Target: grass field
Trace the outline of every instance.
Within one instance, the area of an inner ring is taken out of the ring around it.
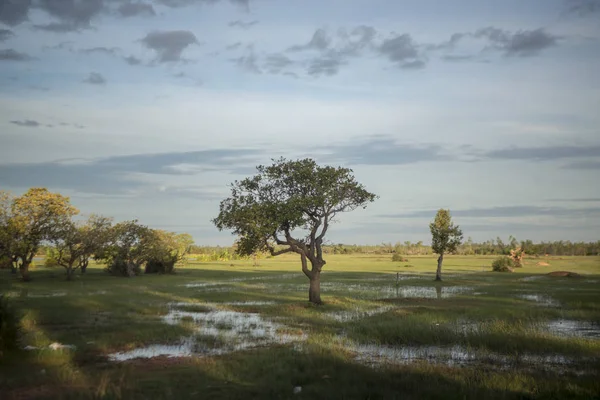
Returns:
[[[298,259],[289,255],[263,261],[257,268],[250,262],[190,263],[171,276],[141,276],[130,279],[107,276],[100,266],[90,266],[87,274],[67,283],[62,269],[35,268],[32,283],[22,283],[5,271],[1,271],[0,288],[19,315],[23,350],[4,355],[0,362],[0,399],[65,398],[182,399],[188,398],[407,399],[442,398],[452,399],[573,398],[600,398],[600,257],[562,257],[526,260],[525,266],[514,273],[490,273],[491,257],[446,257],[442,283],[434,283],[435,257],[410,257],[409,262],[391,262],[391,256],[331,255],[322,273],[322,297],[326,304],[320,307],[308,305],[308,281],[301,273]],[[579,278],[547,277],[546,273],[559,270],[581,273]],[[550,266],[536,266],[537,261],[547,261]]]

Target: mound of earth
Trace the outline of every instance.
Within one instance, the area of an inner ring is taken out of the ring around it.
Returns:
[[[546,262],[539,262],[535,265],[540,266],[549,266],[550,264]]]
[[[547,276],[558,277],[569,277],[574,278],[581,277],[581,275],[580,274],[568,271],[555,271],[548,273]]]

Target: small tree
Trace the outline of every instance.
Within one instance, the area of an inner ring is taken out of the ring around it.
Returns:
[[[351,211],[359,207],[365,207],[376,199],[375,195],[369,192],[355,180],[350,169],[340,167],[320,166],[312,159],[289,161],[281,158],[269,166],[257,166],[258,175],[231,184],[231,196],[220,203],[220,213],[213,221],[219,230],[230,229],[240,237],[237,248],[238,254],[248,256],[261,251],[269,252],[273,256],[291,252],[299,254],[303,272],[310,281],[309,292],[309,301],[314,304],[322,304],[320,293],[320,275],[322,268],[326,263],[323,257],[323,241],[331,223],[339,213]]]
[[[432,250],[439,255],[436,274],[436,281],[441,281],[441,275],[443,259],[444,254],[452,253],[456,252],[457,248],[461,243],[463,235],[459,227],[452,222],[450,211],[443,209],[439,209],[434,220],[430,225],[430,229],[432,236]]]
[[[518,246],[515,248],[510,250],[510,256],[513,261],[514,267],[518,268],[522,267],[522,261],[525,255],[525,253],[522,247]]]
[[[148,254],[148,259],[146,264],[145,273],[158,273],[167,274],[174,273],[175,265],[180,262],[184,261],[186,256],[189,252],[194,242],[190,234],[180,234],[159,230],[153,230],[154,239],[150,245],[151,248]]]
[[[140,274],[142,265],[148,260],[153,250],[152,246],[155,240],[155,237],[151,229],[144,225],[138,224],[137,220],[118,222],[111,230],[109,244],[96,254],[96,258],[107,263],[107,271],[111,274],[130,277]]]
[[[65,224],[62,230],[53,241],[55,246],[54,253],[54,257],[58,265],[63,266],[66,270],[67,280],[71,280],[74,272],[79,268],[84,274],[90,259],[95,253],[100,252],[106,245],[111,224],[111,220],[107,218],[93,215],[84,223],[79,223],[72,222]]]
[[[14,199],[11,204],[11,215],[8,229],[13,239],[11,247],[12,259],[19,269],[24,281],[30,281],[29,267],[42,242],[54,240],[65,227],[71,223],[71,218],[78,213],[77,209],[70,204],[69,198],[57,193],[52,193],[44,188],[31,188],[23,195]]]

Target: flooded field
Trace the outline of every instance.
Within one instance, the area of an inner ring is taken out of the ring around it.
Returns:
[[[577,364],[589,361],[589,358],[577,358],[560,355],[551,355],[521,354],[515,356],[505,355],[489,352],[480,352],[461,346],[417,346],[395,347],[371,345],[349,345],[348,350],[356,354],[355,359],[360,362],[373,366],[398,365],[408,365],[414,363],[424,363],[440,365],[451,367],[464,367],[469,366],[503,370],[521,368],[552,370],[560,373],[573,372],[577,374],[594,374],[598,371],[587,369],[581,369]]]
[[[550,296],[541,294],[522,294],[517,297],[535,303],[541,306],[550,307],[559,307],[561,304]]]
[[[108,356],[111,361],[124,361],[137,358],[149,358],[161,356],[174,357],[207,356],[220,355],[252,348],[277,344],[284,344],[306,339],[306,335],[301,331],[290,333],[290,329],[284,325],[265,319],[258,313],[232,311],[219,308],[218,304],[204,303],[171,303],[169,307],[169,312],[161,320],[167,325],[178,325],[182,323],[192,323],[194,327],[194,335],[180,338],[179,344],[169,345],[154,344],[126,352],[117,352]],[[252,306],[271,304],[270,302],[229,302],[221,305]]]
[[[417,266],[397,275],[398,265],[377,261],[364,265],[362,259],[339,257],[357,271],[346,271],[347,265],[328,264],[320,285],[324,306],[312,306],[306,301],[309,282],[296,265],[262,273],[252,265],[242,272],[227,264],[220,269],[188,268],[173,276],[140,276],[128,279],[106,276],[101,269],[92,269],[74,283],[36,276],[32,284],[14,283],[3,291],[20,312],[22,335],[18,363],[24,363],[34,378],[49,386],[59,382],[67,388],[92,382],[102,389],[127,378],[127,398],[142,398],[131,391],[146,385],[172,391],[155,398],[185,397],[190,393],[203,393],[212,398],[240,398],[249,391],[258,390],[256,398],[271,398],[270,385],[282,385],[274,397],[318,398],[323,390],[333,398],[347,387],[346,398],[358,390],[362,398],[388,398],[387,394],[401,392],[408,385],[418,385],[420,395],[430,380],[449,383],[444,393],[460,393],[461,398],[494,398],[476,382],[485,382],[486,388],[505,385],[496,398],[505,399],[507,393],[527,394],[531,399],[535,393],[560,394],[559,398],[572,398],[573,393],[591,394],[600,390],[595,378],[600,372],[600,326],[598,277],[582,271],[579,279],[551,278],[534,272],[503,274],[480,271],[480,262],[465,273],[451,267],[441,283],[435,282],[429,259],[409,261]],[[398,388],[372,396],[374,388],[398,383]],[[16,380],[25,378],[0,366],[1,375]],[[365,381],[378,383],[364,386]]]
[[[597,322],[570,320],[561,319],[552,321],[547,324],[547,328],[549,332],[555,335],[565,337],[574,337],[594,339],[600,339],[600,323]]]

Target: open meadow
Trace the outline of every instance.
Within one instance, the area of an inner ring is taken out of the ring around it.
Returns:
[[[101,265],[90,265],[85,275],[77,274],[72,282],[65,281],[64,268],[33,268],[31,282],[24,282],[2,270],[0,289],[19,319],[22,350],[6,353],[0,360],[0,386],[3,400],[34,398],[182,399],[187,398],[296,398],[425,399],[599,398],[600,390],[600,257],[525,258],[525,266],[512,273],[491,272],[492,256],[446,257],[442,282],[434,282],[436,263],[434,256],[410,257],[408,262],[392,262],[390,255],[327,255],[321,283],[323,307],[308,304],[308,280],[301,272],[298,257],[286,255],[263,260],[255,267],[252,261],[189,262],[173,275],[143,275],[129,279],[107,275]],[[553,277],[545,275],[553,270],[578,272],[579,277]]]

